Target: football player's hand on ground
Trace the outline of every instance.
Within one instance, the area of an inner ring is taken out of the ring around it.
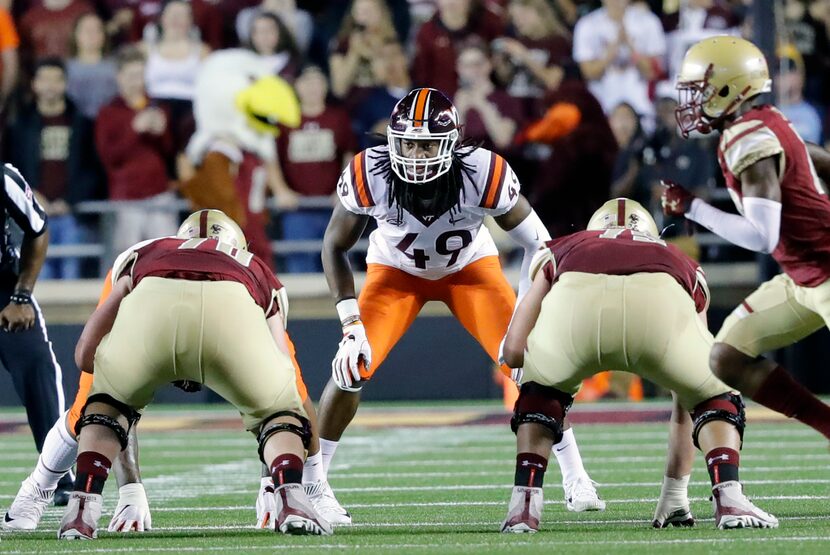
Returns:
[[[696,196],[680,185],[671,181],[660,181],[664,188],[661,195],[661,204],[665,215],[670,216],[684,216],[690,209],[692,202]]]
[[[143,484],[139,483],[124,484],[119,489],[119,501],[108,527],[109,532],[125,532],[136,531],[140,532],[150,530],[152,526],[152,521],[149,506]]]
[[[362,387],[358,384],[362,378],[360,374],[360,362],[362,361],[368,371],[371,364],[371,350],[363,324],[359,321],[348,325],[343,328],[343,336],[336,355],[332,362],[332,377],[339,388],[345,391],[358,391]]]
[[[258,495],[255,506],[257,515],[256,528],[264,529],[273,527],[273,519],[276,512],[276,501],[274,495],[274,486],[272,478],[268,477],[262,477]]]

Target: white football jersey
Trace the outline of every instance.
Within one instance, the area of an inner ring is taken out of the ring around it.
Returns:
[[[394,267],[416,276],[436,280],[458,271],[470,263],[486,256],[499,254],[487,229],[482,225],[485,216],[501,216],[514,207],[519,197],[520,185],[518,179],[504,158],[486,149],[474,148],[463,161],[473,169],[470,175],[464,177],[464,186],[459,205],[436,218],[420,219],[403,209],[401,219],[395,202],[390,206],[387,181],[377,167],[389,158],[387,146],[369,148],[358,154],[344,170],[338,183],[338,197],[345,208],[355,214],[372,216],[379,227],[371,233],[367,261]]]

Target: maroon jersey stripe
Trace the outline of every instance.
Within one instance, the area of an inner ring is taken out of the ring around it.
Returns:
[[[617,216],[617,225],[625,227],[625,199],[618,199]]]
[[[207,237],[207,232],[208,212],[207,210],[203,210],[200,215],[199,226],[200,230],[199,237]]]

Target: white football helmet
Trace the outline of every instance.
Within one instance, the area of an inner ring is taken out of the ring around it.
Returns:
[[[660,233],[654,220],[648,211],[636,201],[622,197],[607,201],[593,214],[587,226],[586,230],[600,230],[617,227],[622,227],[649,234],[654,237],[659,237]]]
[[[177,232],[176,236],[183,239],[196,238],[206,238],[215,239],[221,242],[229,244],[241,250],[247,250],[247,242],[243,232],[237,223],[220,210],[212,209],[204,209],[193,213],[184,220]]]

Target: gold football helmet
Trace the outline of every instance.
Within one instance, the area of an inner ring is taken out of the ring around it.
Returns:
[[[648,234],[654,237],[659,237],[659,231],[655,222],[649,212],[640,203],[623,197],[607,201],[593,214],[587,226],[587,230],[601,230],[611,228],[626,228]]]
[[[205,238],[214,239],[232,246],[241,250],[247,250],[247,242],[243,232],[237,223],[220,210],[212,209],[204,209],[193,213],[184,220],[177,232],[176,236],[183,239],[198,238]]]
[[[757,95],[771,90],[771,82],[766,59],[760,49],[750,42],[739,37],[727,36],[717,36],[702,40],[691,46],[685,55],[677,78],[678,102],[676,117],[682,136],[687,137],[693,130],[708,134],[717,123],[736,111],[745,101]]]

